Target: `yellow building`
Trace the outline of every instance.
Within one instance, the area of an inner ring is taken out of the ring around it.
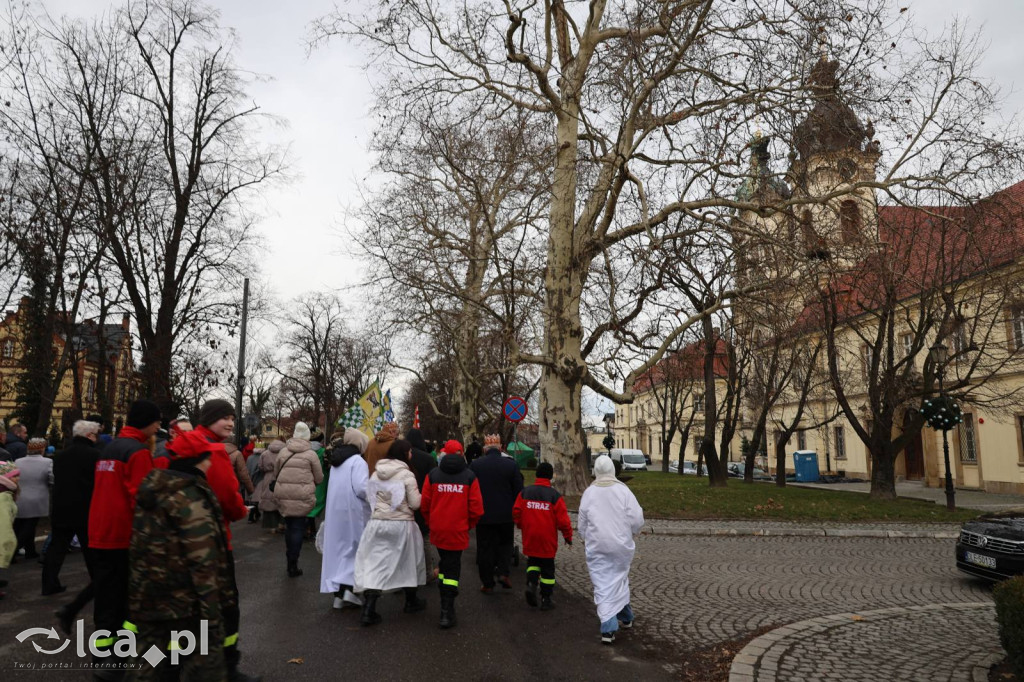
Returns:
[[[901,438],[904,425],[920,425],[922,401],[936,392],[935,367],[942,366],[946,387],[963,396],[964,422],[948,433],[952,474],[956,485],[996,492],[1024,493],[1024,196],[1023,182],[966,205],[878,205],[872,188],[879,152],[870,126],[862,126],[851,109],[840,100],[831,64],[823,60],[815,74],[821,101],[794,133],[795,153],[784,184],[770,178],[766,140],[755,142],[751,178],[742,191],[745,199],[763,199],[766,206],[781,197],[807,201],[807,209],[763,220],[755,212],[736,216],[743,226],[760,226],[768,237],[760,244],[739,239],[738,282],[771,281],[778,291],[773,300],[737,306],[738,325],[751,347],[760,348],[776,333],[805,348],[830,339],[831,353],[822,352],[809,372],[825,377],[810,394],[797,432],[787,445],[787,469],[792,470],[794,450],[814,450],[822,469],[870,479],[873,459],[849,417],[870,428],[878,414],[895,414],[889,439]],[[895,460],[896,480],[919,480],[930,486],[943,486],[945,471],[942,434],[926,426],[907,439]],[[776,403],[768,423],[792,424],[799,404],[790,391]],[[932,345],[947,347],[952,360],[939,365],[927,359]],[[790,321],[788,328],[760,323],[770,319]],[[836,359],[831,369],[825,363],[829,355]]]
[[[102,403],[100,392],[100,371],[105,372],[107,399],[112,408],[116,427],[122,423],[130,402],[136,398],[140,383],[140,378],[134,363],[129,318],[125,314],[119,323],[100,326],[94,319],[73,324],[70,342],[68,367],[62,374],[51,417],[51,426],[60,429],[66,410],[69,417],[100,412]],[[17,310],[7,311],[0,325],[0,414],[5,418],[17,408],[17,385],[23,370],[23,324],[26,302],[23,298]],[[68,344],[67,335],[58,333],[53,340],[55,358],[60,358]]]
[[[683,460],[696,462],[704,429],[705,393],[703,387],[704,343],[696,342],[677,352],[668,355],[633,385],[634,402],[628,404],[616,405],[613,428],[617,448],[639,449],[651,458],[651,469],[660,470],[664,459],[676,462],[683,447]],[[717,401],[721,402],[727,391],[729,359],[725,340],[718,338],[716,347],[715,368]],[[740,434],[738,430],[726,451],[718,454],[727,461],[736,461],[739,457],[739,444]],[[670,429],[673,419],[677,425],[668,448],[664,448],[663,439]],[[721,446],[722,430],[720,425],[715,435],[715,447]]]

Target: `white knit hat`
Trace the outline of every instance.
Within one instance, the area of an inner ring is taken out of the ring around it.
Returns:
[[[293,438],[307,440],[309,440],[311,435],[310,430],[307,424],[301,421],[296,423],[293,435]]]

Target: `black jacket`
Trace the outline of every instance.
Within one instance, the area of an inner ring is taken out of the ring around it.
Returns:
[[[479,442],[473,441],[466,447],[465,454],[466,463],[471,463],[483,455],[483,449]]]
[[[27,445],[25,441],[17,437],[14,433],[9,431],[6,437],[6,443],[4,447],[9,454],[12,461],[19,458],[27,455]]]
[[[470,464],[470,469],[476,474],[483,499],[485,511],[479,522],[480,525],[507,523],[513,522],[513,507],[517,497],[523,488],[523,477],[514,459],[503,457],[497,448],[493,448]]]
[[[98,451],[88,438],[74,437],[70,446],[53,456],[53,469],[54,483],[51,497],[53,501],[52,512],[52,524],[56,527],[74,528],[88,526],[90,501],[92,497]]]
[[[419,429],[411,429],[406,433],[406,438],[412,446],[409,465],[416,477],[418,489],[422,492],[424,482],[431,471],[437,466],[437,462],[426,450],[426,444]],[[427,530],[426,524],[419,510],[415,510],[414,518],[422,533]]]
[[[335,447],[331,452],[329,462],[332,467],[341,466],[345,461],[353,456],[361,454],[357,446],[343,443]]]

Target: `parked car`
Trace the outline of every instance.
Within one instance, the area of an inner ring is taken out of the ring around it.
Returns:
[[[733,462],[728,464],[727,473],[729,477],[743,478],[746,470],[744,462]],[[753,480],[772,480],[772,477],[765,471],[757,467],[753,467]]]
[[[956,546],[956,566],[962,572],[991,581],[998,581],[1017,575],[1024,574],[1024,512],[1019,510],[983,516],[963,524]]]
[[[697,473],[696,463],[691,461],[683,461],[683,475],[696,475]],[[669,472],[678,474],[678,461],[676,460],[670,462],[669,468]],[[707,475],[707,467],[702,465],[702,475]]]
[[[647,461],[642,451],[635,449],[612,448],[610,451],[611,460],[620,462],[623,471],[643,471],[647,470]]]

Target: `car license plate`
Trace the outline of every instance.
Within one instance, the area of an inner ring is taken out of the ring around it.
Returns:
[[[982,555],[971,552],[965,552],[965,561],[980,566],[995,569],[996,567],[996,558]]]

